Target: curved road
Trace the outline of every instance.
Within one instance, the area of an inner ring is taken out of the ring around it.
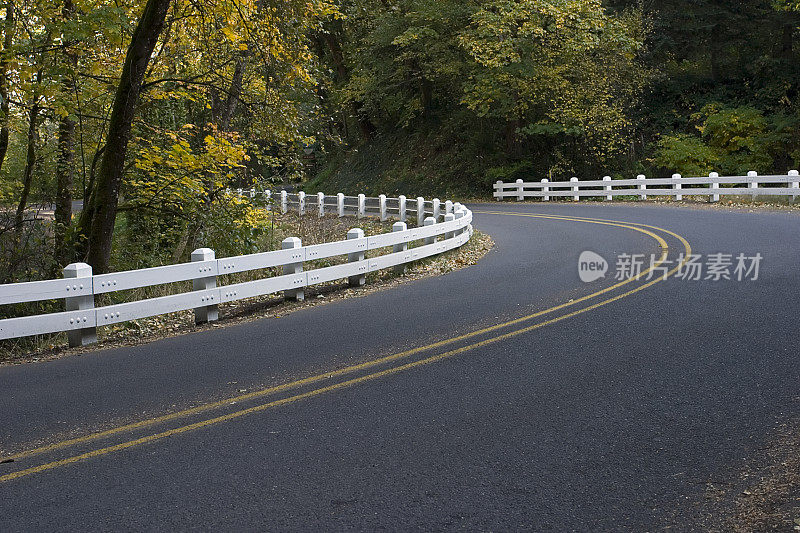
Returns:
[[[769,438],[776,425],[800,414],[800,298],[800,217],[793,214],[600,204],[489,204],[473,206],[476,227],[494,237],[496,248],[476,266],[363,297],[136,347],[109,350],[38,364],[0,367],[0,446],[7,461],[0,465],[0,531],[89,529],[406,530],[476,529],[635,530],[702,528],[700,502],[706,481],[729,476]],[[653,254],[671,269],[689,248],[694,254],[728,253],[764,256],[757,281],[613,280],[617,254]],[[611,275],[591,284],[578,280],[577,257],[585,249],[597,252],[611,262]]]

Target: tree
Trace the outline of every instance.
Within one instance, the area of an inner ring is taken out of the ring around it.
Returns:
[[[585,146],[582,157],[604,162],[623,149],[628,126],[627,111],[635,100],[645,78],[636,58],[642,47],[642,29],[637,13],[633,12],[619,16],[608,15],[599,0],[569,0],[561,2],[541,2],[530,0],[496,0],[484,4],[472,17],[472,24],[462,33],[461,41],[476,64],[468,79],[462,101],[478,115],[503,119],[507,148],[511,153],[517,147],[519,136],[570,136]]]
[[[467,56],[458,41],[458,33],[468,24],[470,15],[477,3],[473,1],[435,0],[402,0],[388,2],[368,1],[347,3],[342,9],[345,15],[341,50],[344,60],[337,61],[337,54],[331,54],[340,72],[340,83],[334,96],[334,105],[341,103],[351,106],[359,119],[365,116],[393,127],[417,124],[420,118],[429,119],[452,110],[458,105],[457,96],[467,65]]]
[[[163,28],[170,0],[148,0],[130,42],[113,103],[103,155],[95,187],[88,203],[83,212],[81,227],[88,240],[87,261],[97,273],[105,273],[108,269],[120,192],[131,129],[143,81],[155,46]]]
[[[68,234],[72,218],[72,193],[74,178],[75,160],[75,139],[76,123],[70,108],[61,110],[58,128],[58,151],[56,167],[56,192],[54,216],[54,256],[56,265],[66,265],[69,261],[71,256],[68,240]],[[62,42],[63,50],[61,60],[61,65],[64,70],[61,75],[62,97],[64,101],[71,101],[76,88],[74,77],[74,72],[78,64],[77,53],[71,49],[72,42]],[[64,22],[70,21],[75,14],[75,6],[72,0],[65,0],[62,7],[61,15]]]
[[[9,89],[10,83],[9,74],[9,64],[13,51],[13,45],[15,30],[14,4],[13,0],[7,0],[5,7],[5,17],[3,27],[3,48],[0,54],[0,168],[1,170],[8,150],[9,138],[10,106],[10,100]]]

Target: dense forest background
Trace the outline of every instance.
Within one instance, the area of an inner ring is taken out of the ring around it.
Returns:
[[[97,272],[183,261],[194,248],[211,245],[219,254],[253,252],[271,221],[264,211],[225,193],[226,188],[298,186],[327,192],[487,196],[494,180],[646,175],[785,172],[800,165],[800,4],[795,0],[486,0],[10,0],[0,6],[0,282],[50,277],[71,261],[87,260]],[[30,213],[53,207],[53,221],[43,221]]]
[[[494,180],[583,178],[648,176],[705,175],[712,170],[725,174],[785,172],[800,163],[800,54],[796,42],[800,18],[797,2],[763,0],[525,1],[472,2],[439,0],[407,2],[350,3],[341,7],[346,17],[326,25],[326,39],[333,42],[321,55],[325,63],[337,65],[332,82],[330,116],[345,126],[332,129],[346,141],[324,144],[330,155],[317,175],[319,186],[370,187],[375,180],[386,190],[485,194]]]

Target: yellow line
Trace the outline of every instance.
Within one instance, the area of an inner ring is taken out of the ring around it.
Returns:
[[[641,278],[655,267],[651,267],[635,278],[630,279],[578,299],[523,317],[500,324],[471,332],[463,335],[396,354],[331,372],[317,375],[278,386],[212,403],[194,408],[123,426],[73,439],[63,441],[10,456],[4,459],[9,460],[17,460],[74,445],[88,442],[123,432],[142,428],[159,423],[196,414],[237,401],[244,401],[316,382],[326,378],[331,378],[369,368],[380,364],[407,357],[417,353],[435,348],[526,321],[581,302],[599,295]],[[660,243],[663,250],[659,264],[665,260],[667,244],[661,237],[645,230],[609,221],[595,221],[587,219],[575,219],[575,221],[622,227],[642,232],[654,238]],[[280,405],[318,393],[340,388],[342,384],[338,384],[267,404],[258,407],[266,408],[272,406]],[[447,353],[452,354],[477,347],[506,338],[511,334],[506,334]],[[0,482],[17,478],[22,472],[35,473],[39,467],[0,476]],[[353,384],[363,380],[386,375],[387,371],[383,371],[345,382],[344,384]],[[239,413],[248,414],[255,407],[210,420],[223,421],[232,418]],[[519,331],[517,334],[546,325],[553,322],[544,322]],[[661,280],[659,278],[633,291],[624,294],[620,297],[636,292]],[[553,320],[557,321],[594,308],[593,306]],[[183,426],[187,428],[203,427],[207,421]],[[152,436],[129,442],[139,443],[154,440]],[[111,451],[125,448],[126,443],[108,448]],[[63,461],[48,463],[58,467]],[[75,460],[91,456],[84,453]],[[617,298],[600,303],[602,304],[616,301]],[[174,433],[166,432],[158,435],[167,436]],[[573,220],[567,217],[557,217],[566,220]],[[669,232],[660,228],[652,227],[661,231]],[[74,462],[66,458],[64,461]],[[406,365],[396,368],[403,369]],[[422,362],[432,362],[426,359]]]
[[[569,215],[553,215],[539,214],[521,213],[497,211],[473,211],[477,214],[485,214],[511,216],[529,217],[536,218],[549,218],[559,220],[568,220],[592,222],[616,222],[658,230],[666,233],[681,241],[686,250],[686,255],[691,254],[691,247],[686,239],[680,235],[660,227],[641,223],[616,221],[604,219],[599,219]]]
[[[184,418],[236,402],[241,402],[270,395],[336,377],[359,371],[414,355],[421,352],[437,348],[514,325],[569,307],[611,291],[637,280],[649,273],[653,268],[648,268],[639,276],[624,281],[577,299],[506,322],[416,348],[337,370],[316,375],[277,386],[234,397],[145,420],[40,447],[1,458],[5,460],[17,460],[114,435],[119,433],[140,429],[179,418]],[[543,216],[534,218],[553,218],[621,227],[638,231],[644,233],[658,241],[663,251],[667,247],[667,243],[659,236],[649,231],[606,220],[596,222],[590,219],[574,219],[570,217]],[[660,228],[650,227],[654,229],[669,232]],[[662,252],[661,263],[666,253]]]
[[[485,346],[538,329],[606,305],[643,290],[661,281],[663,277],[659,277],[630,291],[564,315],[536,324],[424,359],[311,391],[228,414],[115,445],[91,451],[86,453],[0,476],[0,483],[67,465],[86,459],[97,457],[205,427],[239,418],[247,415],[294,402],[383,377],[442,360],[473,349]],[[670,276],[680,267],[675,267],[669,272]]]

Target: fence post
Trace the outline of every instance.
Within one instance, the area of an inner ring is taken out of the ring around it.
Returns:
[[[366,279],[366,274],[357,274],[348,278],[348,283],[350,287],[364,286]],[[347,240],[360,239],[364,239],[364,231],[359,228],[353,228],[348,231],[347,236]],[[364,249],[359,251],[348,253],[348,262],[354,262],[363,261],[365,258],[365,253]]]
[[[612,190],[612,186],[608,183],[604,188],[606,192],[606,193],[610,193]],[[613,179],[609,176],[605,176],[601,179],[605,182],[609,182]],[[607,194],[605,198],[606,201],[609,201],[613,200],[613,195],[609,194]]]
[[[757,178],[759,174],[755,171],[749,171],[747,177],[754,180],[749,182],[748,187],[751,191],[753,200],[756,197],[759,184]]]
[[[417,197],[416,201],[417,221],[417,226],[422,227],[425,221],[425,216],[424,205],[425,201],[423,197]]]
[[[403,195],[398,196],[399,210],[399,220],[406,223],[407,217],[407,198]]]
[[[455,215],[455,219],[459,219],[466,214],[464,211],[464,206],[459,202],[455,202],[453,208],[453,214]],[[458,229],[454,234],[454,236],[457,236],[462,232]]]
[[[497,187],[495,194],[495,200],[498,201],[502,201],[503,197],[502,198],[503,186],[503,181],[499,179],[496,183]]]
[[[681,191],[682,189],[682,184],[680,183],[675,183],[672,188],[676,191]],[[683,197],[683,195],[679,192],[677,192],[673,195],[675,195],[675,200],[678,201],[682,201]],[[679,174],[674,174],[673,173],[672,178],[676,180],[679,180],[683,177]]]
[[[441,203],[440,199],[436,198],[435,197],[432,201],[433,207],[433,214],[432,216],[437,220],[438,220],[441,214]]]
[[[338,193],[337,196],[337,208],[338,216],[340,217],[344,217],[345,215],[345,204],[344,199],[345,201],[344,194],[342,193]]]
[[[242,196],[243,189],[238,187],[237,191],[237,195],[240,199]]]
[[[282,190],[281,193],[281,210],[283,214],[287,213],[288,209],[288,194],[286,190]]]
[[[305,199],[306,195],[305,192],[301,191],[299,192],[298,193],[298,213],[302,216],[306,214],[305,203]]]
[[[283,266],[283,274],[286,275],[299,274],[303,272],[303,265],[302,258],[298,256],[299,262],[290,263]],[[297,289],[288,289],[284,291],[284,298],[288,300],[304,301],[304,288],[299,288]],[[297,237],[288,237],[282,241],[282,249],[298,249],[302,247],[301,239]]]
[[[466,214],[464,208],[461,204],[457,204],[456,203],[457,207],[454,212],[455,218],[457,220],[465,216]],[[465,228],[461,228],[454,232],[454,238],[462,234]]]
[[[386,221],[388,217],[387,214],[387,199],[386,195],[382,194],[379,197],[379,203],[380,221]]]
[[[466,225],[463,229],[462,227],[461,233],[468,233],[470,230],[470,224]],[[468,210],[466,207],[462,207],[462,216],[465,217],[467,216]]]
[[[542,197],[542,201],[549,201],[550,199],[549,192],[549,188],[547,185],[543,185],[542,191],[545,195]],[[542,179],[540,183],[545,184],[550,183],[548,179]]]
[[[393,251],[394,253],[407,251],[408,247],[407,241],[393,245]],[[403,222],[395,222],[393,225],[393,232],[401,232],[407,230],[407,224]],[[406,265],[407,264],[403,263],[395,266],[395,274],[400,275],[404,275],[406,272]]]
[[[437,242],[437,236],[433,236],[424,238],[424,244],[426,245],[433,244]],[[428,217],[424,219],[424,226],[431,226],[436,224],[436,220],[432,217]]]
[[[92,267],[85,263],[73,263],[65,267],[62,272],[65,279],[75,279],[76,287],[84,288],[82,284],[92,285]],[[94,327],[72,330],[68,331],[69,347],[83,346],[97,342],[97,338],[96,327]],[[88,310],[86,312],[94,312],[94,294],[72,297],[65,298],[66,307],[66,311]]]
[[[636,179],[641,182],[638,186],[639,191],[645,191],[646,189],[646,185],[644,181],[646,178],[646,176],[641,174],[637,175]],[[647,199],[647,195],[645,193],[641,192],[639,196],[640,201],[641,200],[645,200]]]
[[[523,183],[524,183],[522,179],[518,179],[516,180],[517,192],[517,200],[520,201],[524,201],[524,187]]]
[[[358,197],[358,212],[357,214],[359,219],[365,217],[366,215],[366,209],[365,205],[366,201],[366,198],[364,194],[359,194]]]
[[[580,200],[580,196],[577,194],[579,190],[579,186],[577,185],[578,179],[577,177],[572,177],[570,180],[573,184],[571,188],[573,193],[574,193],[573,198],[574,201],[577,202]]]
[[[445,223],[451,222],[455,220],[455,214],[453,213],[449,213],[445,215],[444,220]],[[445,239],[451,239],[455,236],[455,232],[454,231],[450,231],[445,233]]]
[[[791,188],[796,189],[800,189],[800,179],[798,179],[798,181],[791,182],[790,184]],[[788,176],[797,178],[800,174],[797,170],[791,170],[788,172]],[[794,202],[797,197],[797,195],[793,194],[790,199]]]
[[[195,323],[202,324],[218,320],[218,304],[211,305],[200,307],[194,309]],[[193,279],[193,291],[199,291],[217,288],[217,284],[216,275],[212,275]],[[201,248],[191,252],[191,262],[202,262],[215,260],[215,251],[207,248]],[[213,296],[208,299],[213,301]],[[210,271],[209,268],[206,272]]]
[[[449,200],[448,199],[445,203],[445,215],[448,214],[453,213],[453,202]]]
[[[325,197],[324,193],[320,192],[317,195],[319,217],[323,217],[325,214],[325,204],[324,206]]]
[[[719,190],[719,183],[715,182],[710,183],[710,188],[712,192],[710,199],[711,202],[718,202],[720,199],[720,195],[714,192]],[[719,178],[719,174],[716,172],[709,173],[709,178],[713,180]]]

